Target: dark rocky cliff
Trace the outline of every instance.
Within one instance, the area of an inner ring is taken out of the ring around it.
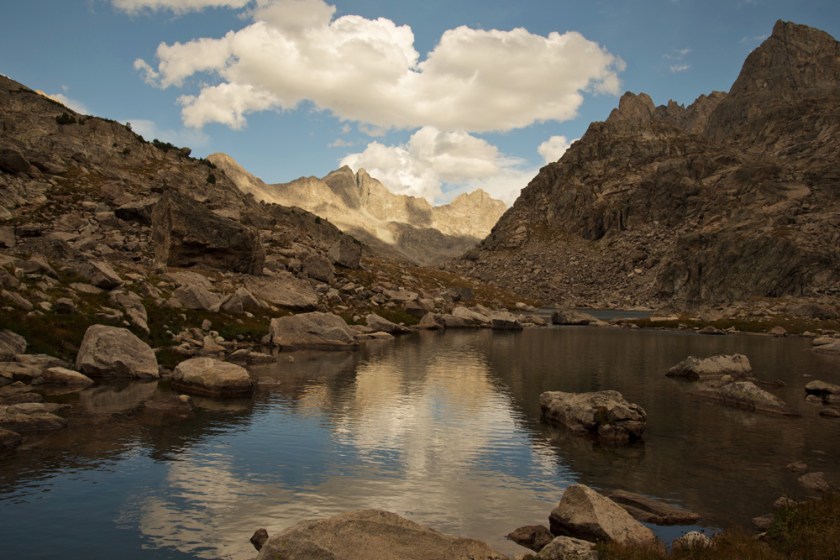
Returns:
[[[840,45],[827,33],[780,20],[769,38],[749,56],[730,92],[701,96],[687,108],[673,102],[656,108],[648,95],[626,93],[606,122],[595,122],[559,161],[543,168],[479,247],[457,265],[460,269],[521,289],[546,302],[561,301],[584,305],[660,305],[667,302],[681,307],[741,301],[755,297],[797,297],[837,301],[840,296],[840,78]]]

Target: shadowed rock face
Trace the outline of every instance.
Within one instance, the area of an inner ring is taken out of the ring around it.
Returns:
[[[480,189],[458,197],[450,204],[434,207],[422,198],[394,194],[364,170],[355,173],[346,165],[322,178],[306,177],[284,184],[268,185],[245,170],[235,160],[224,154],[213,154],[208,158],[221,169],[245,192],[252,194],[258,200],[303,208],[329,221],[370,246],[374,251],[387,256],[398,255],[418,263],[425,264],[460,255],[486,236],[506,208],[504,203],[494,199]]]
[[[798,296],[840,299],[840,83],[840,44],[826,33],[800,25],[778,21],[770,38],[750,55],[730,92],[703,95],[687,108],[672,102],[657,108],[647,94],[625,94],[606,122],[595,122],[558,162],[543,167],[482,243],[459,264],[459,269],[524,290],[537,299],[595,305],[674,304],[683,308],[708,303],[730,303],[754,297]]]

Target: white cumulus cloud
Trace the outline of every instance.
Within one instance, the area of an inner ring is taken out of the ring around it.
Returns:
[[[376,141],[369,143],[363,152],[348,155],[341,161],[341,165],[347,165],[356,170],[363,168],[394,192],[401,194],[424,197],[433,203],[447,202],[458,194],[480,188],[509,204],[513,202],[520,191],[536,173],[536,169],[527,168],[521,160],[505,156],[493,145],[464,131],[442,131],[432,127],[423,127],[412,135],[405,145],[388,146]]]
[[[571,142],[564,136],[560,135],[558,136],[553,136],[538,146],[537,151],[542,156],[545,163],[549,163],[554,162],[560,159],[570,146],[572,142]]]
[[[112,0],[112,5],[119,10],[129,13],[138,13],[144,11],[149,11],[168,10],[177,14],[181,14],[192,11],[199,11],[208,8],[220,8],[220,7],[237,9],[242,8],[249,4],[252,0]]]
[[[320,0],[257,0],[247,25],[220,38],[200,38],[158,47],[154,65],[140,59],[134,64],[147,80],[161,87],[198,88],[181,97],[184,123],[195,128],[214,122],[240,128],[249,113],[270,109],[292,110],[305,101],[346,121],[354,121],[376,129],[434,127],[443,130],[498,131],[519,128],[541,121],[573,119],[587,92],[617,94],[621,91],[618,73],[625,68],[622,60],[576,32],[536,35],[520,27],[509,31],[472,29],[464,26],[446,31],[434,49],[423,60],[415,48],[413,29],[384,18],[370,19],[352,14],[334,18],[336,8]],[[130,4],[170,6],[176,2],[113,0]],[[218,2],[214,4],[242,7],[246,2]],[[211,4],[210,0],[192,0],[186,4]]]

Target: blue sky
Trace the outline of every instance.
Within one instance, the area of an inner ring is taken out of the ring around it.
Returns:
[[[142,135],[192,147],[196,156],[225,151],[267,182],[283,182],[307,175],[322,176],[344,163],[367,169],[393,190],[441,202],[479,186],[510,203],[543,163],[557,158],[568,142],[581,136],[591,121],[605,119],[624,91],[647,92],[658,105],[673,99],[684,105],[713,90],[728,90],[748,53],[769,34],[777,18],[808,24],[840,37],[840,4],[835,0],[683,0],[565,1],[427,0],[423,2],[312,0],[31,0],[0,3],[0,72],[92,114],[129,122]]]

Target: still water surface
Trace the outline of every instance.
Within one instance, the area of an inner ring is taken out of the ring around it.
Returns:
[[[479,538],[507,553],[526,551],[504,540],[504,534],[521,525],[544,523],[566,486],[577,481],[605,490],[621,488],[654,496],[701,513],[706,527],[748,523],[748,518],[767,512],[778,495],[803,496],[794,476],[784,465],[800,459],[837,482],[840,477],[840,422],[822,418],[803,399],[803,387],[812,377],[840,384],[840,360],[812,354],[807,340],[748,336],[707,337],[673,332],[569,327],[511,333],[475,332],[422,333],[390,343],[371,345],[356,353],[295,353],[295,359],[252,369],[261,386],[254,399],[225,402],[197,399],[198,415],[188,420],[167,423],[136,411],[142,401],[167,388],[156,384],[104,385],[64,398],[75,405],[70,427],[0,460],[0,558],[254,558],[248,539],[256,527],[267,527],[270,535],[300,520],[366,507],[385,508],[445,532]],[[664,372],[687,355],[746,353],[760,379],[785,381],[786,387],[771,390],[804,414],[801,419],[757,415],[698,400],[687,394],[689,384],[664,377]],[[644,446],[611,449],[541,424],[538,395],[545,390],[585,391],[616,389],[649,412]],[[655,529],[663,539],[673,538],[674,530]]]

